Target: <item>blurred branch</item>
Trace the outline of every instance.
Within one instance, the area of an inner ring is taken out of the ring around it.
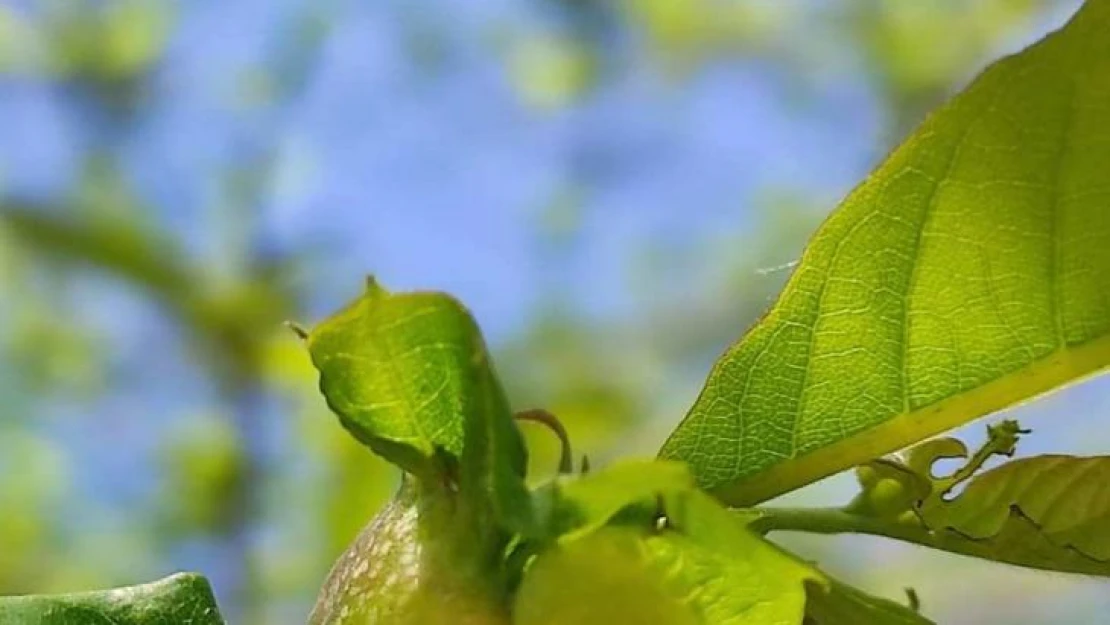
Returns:
[[[290,299],[281,285],[281,274],[268,266],[257,267],[236,287],[216,290],[201,272],[186,263],[177,245],[154,232],[136,229],[121,219],[73,218],[74,211],[53,210],[54,206],[40,206],[22,203],[0,204],[0,224],[32,251],[72,263],[83,264],[108,273],[163,305],[195,334],[212,353],[214,369],[228,371],[232,378],[242,380],[256,377],[257,353],[264,338],[291,307]]]
[[[234,449],[229,452],[233,459],[219,501],[210,504],[225,512],[219,535],[225,543],[232,572],[231,591],[247,620],[254,620],[258,611],[252,540],[259,514],[258,493],[263,474],[261,441],[264,430],[261,359],[266,338],[293,306],[281,283],[281,274],[268,265],[257,264],[231,288],[215,289],[205,274],[187,264],[179,247],[156,232],[136,228],[120,218],[91,218],[74,216],[78,211],[25,203],[0,204],[0,224],[31,251],[70,263],[86,265],[111,275],[166,307],[169,313],[194,334],[203,349],[206,367],[231,411],[235,432]]]
[[[178,308],[182,307],[183,294],[189,291],[190,273],[181,260],[172,242],[157,239],[148,232],[142,232],[120,221],[86,219],[84,223],[78,223],[71,217],[55,217],[51,213],[64,213],[52,207],[13,203],[0,206],[0,223],[29,248],[67,261],[84,263],[106,271]],[[72,216],[72,210],[63,212]]]

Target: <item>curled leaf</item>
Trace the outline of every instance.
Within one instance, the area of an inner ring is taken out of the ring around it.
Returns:
[[[931,499],[921,505],[921,517],[933,529],[952,529],[974,540],[997,539],[1008,533],[1035,531],[1056,547],[1072,550],[1085,557],[1102,563],[1110,574],[1110,456],[1080,457],[1061,455],[1044,455],[1013,461],[981,474],[970,481],[962,493],[950,501]]]
[[[996,468],[979,472],[986,460],[995,455],[1011,456],[1020,435],[1024,433],[1015,422],[1007,421],[988,428],[988,441],[972,454],[958,439],[945,438],[929,441],[909,450],[905,462],[885,457],[857,469],[863,491],[844,511],[854,514],[896,521],[886,529],[869,530],[942,549],[1033,568],[1110,576],[1110,458],[1045,455],[1008,462]],[[950,475],[937,477],[932,468],[939,459],[968,458],[966,463]],[[965,485],[959,494],[950,496],[959,485]]]
[[[348,431],[382,457],[429,484],[446,484],[451,490],[457,487],[479,525],[487,527],[487,510],[500,524],[519,531],[530,531],[531,511],[524,481],[527,454],[502,388],[494,371],[478,326],[467,310],[454,298],[438,292],[390,293],[371,279],[363,295],[310,331],[306,342],[314,364],[320,373],[320,387],[328,403]]]

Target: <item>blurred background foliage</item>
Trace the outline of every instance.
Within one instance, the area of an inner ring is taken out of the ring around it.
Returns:
[[[622,454],[650,455],[688,405],[715,356],[760,314],[785,279],[808,234],[844,193],[928,111],[996,55],[1017,49],[1061,22],[1078,3],[1060,0],[746,2],[737,0],[442,0],[328,1],[0,0],[0,594],[68,590],[133,582],[184,568],[207,573],[233,623],[301,623],[329,564],[393,488],[397,476],[339,428],[320,400],[307,356],[282,321],[312,322],[358,292],[362,274],[373,271],[390,288],[444,288],[471,304],[486,331],[514,406],[549,408],[566,422],[577,448],[597,465]],[[892,597],[913,584],[939,622],[1085,623],[1110,609],[1105,589],[1092,582],[997,568],[873,541],[813,538],[791,542],[835,572]],[[1038,415],[1108,409],[1106,383],[1095,381],[1019,413],[1036,429]],[[1073,452],[1106,452],[1107,427],[1088,420],[1035,437],[1033,445]],[[536,479],[553,473],[558,448],[547,432],[525,423]],[[831,503],[852,489],[843,475],[793,497]]]

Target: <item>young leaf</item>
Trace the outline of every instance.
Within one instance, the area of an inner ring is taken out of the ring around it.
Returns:
[[[0,597],[0,625],[71,625],[108,623],[116,625],[177,625],[183,623],[198,625],[224,625],[208,582],[199,575],[181,573],[147,584],[101,591],[54,595],[37,595],[13,597]]]
[[[536,491],[537,509],[546,512],[543,522],[543,537],[548,540],[571,540],[575,537],[589,533],[607,524],[621,512],[637,504],[651,508],[656,505],[659,497],[694,489],[694,480],[687,467],[680,463],[655,461],[628,461],[608,467],[593,474],[579,477],[561,477]]]
[[[459,302],[442,293],[414,293],[390,294],[371,279],[363,296],[313,329],[306,340],[314,364],[320,372],[320,389],[343,425],[357,438],[381,456],[427,483],[458,483],[464,500],[479,509],[490,504],[498,519],[519,530],[530,525],[530,500],[523,481],[526,465],[526,451],[475,321]]]
[[[747,516],[730,511],[691,486],[693,480],[679,464],[630,463],[609,468],[564,486],[554,504],[575,508],[581,522],[564,527],[566,533],[541,551],[527,568],[514,603],[514,623],[521,625],[623,622],[698,625],[790,624],[845,625],[849,623],[921,624],[930,622],[908,609],[839,584],[816,569],[766,541],[746,527]]]
[[[1110,357],[1110,121],[1110,1],[1092,0],[1062,29],[1022,52],[997,62],[914,132],[829,218],[812,239],[781,297],[762,320],[718,361],[697,401],[662,449],[661,457],[689,461],[701,485],[732,505],[754,504],[1106,368]]]
[[[903,606],[870,595],[834,580],[818,569],[763,539],[746,527],[746,520],[697,490],[672,499],[667,505],[675,535],[682,536],[676,547],[673,561],[659,563],[678,573],[679,588],[697,598],[707,625],[742,623],[803,623],[786,608],[804,607],[804,623],[815,625],[842,625],[868,623],[873,625],[928,624],[929,620]]]
[[[1019,548],[1034,544],[1027,539],[1037,533],[1048,546],[1056,547],[1050,553],[1038,553],[1038,568],[1054,568],[1052,556],[1071,562],[1078,555],[1090,561],[1090,567],[1110,576],[1110,457],[1076,457],[1057,455],[1044,455],[1010,462],[972,478],[962,493],[949,502],[939,496],[929,498],[920,504],[920,514],[924,524],[934,531],[951,530],[973,540],[1008,544]],[[1015,552],[1011,549],[999,549],[999,559],[1011,562],[1022,559],[1022,551]],[[1014,540],[1019,535],[1026,540]]]
[[[923,625],[932,622],[913,610],[889,600],[869,595],[853,587],[834,580],[830,580],[826,589],[815,583],[807,583],[807,616],[806,625]]]
[[[962,442],[949,438],[931,440],[910,450],[905,461],[887,458],[876,460],[857,469],[863,492],[841,513],[832,512],[830,531],[858,531],[893,537],[948,551],[1040,569],[1110,576],[1110,457],[1039,456],[1010,462],[977,475],[984,462],[992,455],[1011,455],[1019,430],[1012,420],[989,428],[989,441],[951,476],[933,477],[932,466],[940,458],[967,458],[969,454]],[[966,487],[958,496],[948,499],[954,488],[966,482]]]

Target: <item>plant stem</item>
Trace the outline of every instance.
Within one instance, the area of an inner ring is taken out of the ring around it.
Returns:
[[[836,534],[849,533],[879,536],[963,555],[1028,567],[1093,575],[1103,574],[1102,563],[1094,561],[1087,562],[1080,558],[1061,567],[1059,562],[1050,567],[1040,565],[1036,559],[1014,557],[992,540],[977,540],[950,529],[930,530],[914,517],[887,518],[857,514],[842,508],[757,508],[758,517],[749,523],[750,529],[764,535],[776,531],[794,531],[823,534]]]
[[[837,534],[848,533],[878,536],[960,554],[993,560],[1004,560],[994,553],[989,542],[977,541],[950,531],[931,531],[915,518],[894,519],[862,515],[854,513],[842,508],[758,508],[759,517],[750,524],[751,529],[762,534],[778,531],[794,531],[823,534]]]
[[[855,514],[843,508],[760,508],[756,510],[760,516],[749,526],[755,531],[764,534],[776,531],[795,531],[824,534],[852,533],[882,536],[930,546],[936,546],[937,540],[934,534],[917,521],[902,521]]]

